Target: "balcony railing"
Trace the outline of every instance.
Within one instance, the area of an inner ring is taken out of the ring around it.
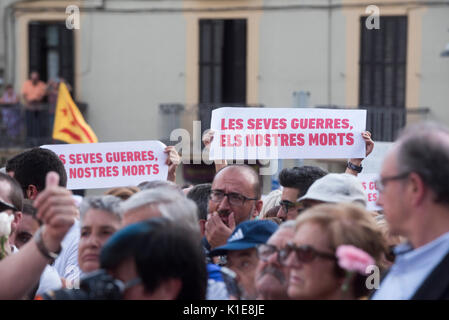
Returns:
[[[52,135],[52,129],[50,126],[50,120],[48,112],[44,111],[41,118],[35,120],[39,126],[40,136],[31,139],[27,138],[25,111],[24,107],[20,104],[0,104],[0,148],[4,149],[13,148],[21,148],[32,147],[47,144],[56,143],[51,137]],[[85,117],[88,106],[86,103],[76,102],[76,104],[83,115]],[[47,105],[44,104],[44,110],[48,110]]]
[[[430,114],[430,108],[425,107],[417,108],[400,108],[376,106],[361,106],[357,108],[367,110],[366,130],[371,131],[374,141],[381,141],[390,142],[395,140],[400,130],[405,127],[408,123],[412,123],[418,121],[426,120]],[[321,105],[316,108],[343,109],[355,109],[344,106],[334,106]]]

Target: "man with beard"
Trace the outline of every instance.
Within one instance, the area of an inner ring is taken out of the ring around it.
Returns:
[[[253,300],[257,297],[257,291],[255,285],[255,271],[259,261],[256,247],[265,243],[279,227],[274,222],[267,220],[258,220],[256,221],[246,221],[238,225],[232,234],[228,239],[226,244],[211,251],[211,256],[222,255],[226,255],[226,267],[230,269],[236,273],[236,282],[240,292],[240,297],[233,297],[238,299]]]
[[[289,298],[287,294],[289,274],[289,269],[281,265],[278,258],[279,251],[283,249],[289,239],[293,237],[294,233],[295,221],[288,221],[280,225],[279,229],[268,239],[267,243],[257,247],[258,252],[259,262],[255,274],[255,283],[259,300],[288,300]]]
[[[263,203],[261,199],[260,183],[258,174],[248,165],[230,165],[218,171],[213,180],[208,206],[208,220],[205,226],[205,232],[207,243],[204,243],[206,249],[213,248],[224,245],[236,226],[244,221],[251,220],[258,216],[262,208]]]

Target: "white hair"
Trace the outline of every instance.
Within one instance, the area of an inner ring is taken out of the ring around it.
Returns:
[[[270,192],[263,200],[263,206],[259,215],[259,219],[263,219],[267,211],[279,205],[281,200],[282,192],[282,191],[278,189]]]
[[[117,219],[121,220],[121,216],[120,207],[121,199],[117,197],[110,195],[105,195],[103,196],[93,196],[84,198],[80,205],[80,215],[82,222],[87,211],[91,209],[96,209],[104,211],[112,215]]]
[[[194,230],[199,231],[197,208],[196,204],[191,200],[186,198],[182,193],[174,192],[172,188],[162,187],[140,191],[121,203],[121,209],[122,217],[126,212],[143,207],[150,206],[158,210],[161,215],[172,221],[179,222],[185,225],[191,226]]]

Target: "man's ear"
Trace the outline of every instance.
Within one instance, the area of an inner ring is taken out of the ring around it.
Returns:
[[[263,201],[261,200],[257,200],[255,203],[255,211],[254,209],[252,218],[254,219],[258,216],[259,216],[260,213],[262,209],[263,205]]]
[[[23,214],[22,212],[18,211],[14,213],[14,217],[13,224],[14,222],[17,226],[19,224],[22,218]]]
[[[37,198],[38,192],[37,187],[34,185],[28,185],[27,189],[26,190],[25,198],[32,200],[35,200]]]
[[[421,205],[424,200],[425,200],[426,196],[428,190],[427,190],[423,180],[422,179],[419,175],[413,172],[409,175],[410,184],[409,187],[412,195],[412,199],[411,199],[413,206],[417,206]]]

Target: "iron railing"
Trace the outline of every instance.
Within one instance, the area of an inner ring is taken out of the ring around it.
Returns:
[[[395,140],[400,130],[405,127],[408,123],[418,121],[426,120],[430,114],[430,108],[425,107],[415,108],[407,108],[375,106],[361,106],[357,108],[367,110],[366,130],[370,131],[374,140],[377,141],[381,141],[390,142]],[[345,106],[334,106],[321,105],[315,107],[319,108],[340,109],[355,109]]]
[[[20,103],[18,104],[0,104],[0,149],[23,148],[34,147],[39,145],[55,143],[51,136],[52,136],[52,129],[50,126],[50,119],[47,111],[49,106],[43,103],[44,109],[42,116],[38,120],[37,119],[40,131],[40,136],[27,139],[25,109]],[[86,120],[86,116],[88,105],[85,103],[79,102],[75,102],[80,111]]]

